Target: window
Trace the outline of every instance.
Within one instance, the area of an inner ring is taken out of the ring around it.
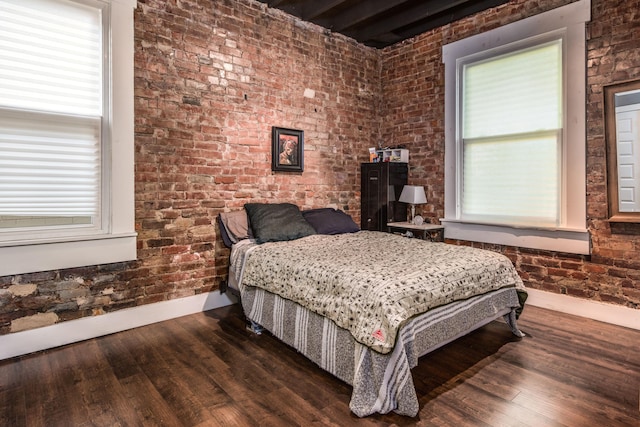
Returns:
[[[36,228],[42,233],[47,234],[61,228],[102,228],[100,221],[100,194],[101,148],[104,144],[101,129],[105,111],[102,78],[102,40],[101,9],[86,7],[80,4],[32,0],[28,2],[4,2],[3,42],[0,51],[2,55],[0,89],[0,105],[3,113],[0,119],[0,164],[3,170],[0,191],[0,240],[5,241],[31,232]]]
[[[0,276],[5,275],[122,261],[135,259],[135,233],[133,227],[133,10],[134,0],[3,0],[0,4],[0,257],[4,261],[0,267]]]
[[[462,63],[460,67],[461,76],[460,128],[463,159],[461,198],[461,218],[488,223],[547,226],[557,227],[560,223],[560,155],[562,151],[563,105],[562,86],[562,37],[551,41],[485,60]]]
[[[576,253],[589,253],[589,238],[586,230],[585,109],[585,24],[590,14],[590,2],[584,0],[442,47],[445,66],[445,124],[446,128],[445,219],[447,237],[467,240]]]

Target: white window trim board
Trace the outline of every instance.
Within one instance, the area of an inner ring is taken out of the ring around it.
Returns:
[[[567,222],[566,228],[543,230],[532,228],[519,228],[462,222],[458,219],[456,192],[458,154],[455,147],[456,135],[456,102],[445,102],[445,216],[440,220],[445,227],[445,237],[451,238],[583,254],[590,254],[590,240],[586,225],[586,48],[585,23],[590,20],[591,12],[590,0],[582,0],[577,2],[443,46],[443,61],[445,65],[445,100],[455,100],[457,91],[456,59],[473,54],[565,28],[567,41],[570,47],[567,51],[566,71],[568,75],[566,92],[568,113],[565,120],[568,136],[574,143],[568,144],[564,159],[571,164],[566,180],[568,189],[579,187],[582,191],[569,191],[563,189],[567,206],[571,206],[573,213]]]
[[[134,60],[134,32],[133,11],[137,4],[136,0],[109,0],[111,7],[110,24],[110,44],[112,49],[111,68],[112,97],[111,102],[111,159],[109,159],[111,185],[107,194],[111,198],[110,229],[107,234],[80,236],[76,236],[71,239],[39,242],[28,241],[0,246],[0,276],[3,276],[127,261],[136,259],[135,207],[134,202],[134,84],[133,80]]]
[[[237,302],[233,296],[215,291],[208,293],[119,310],[115,312],[58,323],[53,325],[0,336],[0,360],[16,357],[114,333],[229,305]],[[532,289],[528,289],[529,296],[526,304],[629,328],[640,330],[640,311],[618,305],[589,300]]]
[[[233,304],[237,302],[235,298],[229,294],[213,291],[207,293],[124,309],[96,316],[86,317],[0,336],[0,360],[6,359],[61,346],[160,322]]]

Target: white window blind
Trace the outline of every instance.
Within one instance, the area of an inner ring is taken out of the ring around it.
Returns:
[[[37,113],[16,115],[6,113],[0,117],[0,215],[55,216],[64,216],[97,215],[100,174],[99,164],[100,160],[99,149],[100,121],[68,116],[44,117]]]
[[[0,216],[0,276],[114,263],[136,259],[134,160],[134,13],[137,0],[0,0],[0,209],[4,209]]]
[[[586,49],[585,30],[591,15],[591,0],[578,0],[569,4],[456,41],[443,46],[445,93],[445,129],[444,216],[441,220],[447,238],[512,246],[584,254],[590,254],[590,238],[586,222]],[[474,97],[475,90],[464,100],[465,69],[469,71],[470,84],[484,80],[487,84],[485,94]],[[520,60],[530,55],[539,59],[523,66]],[[508,71],[504,73],[488,67],[496,64]],[[553,101],[554,93],[562,95],[562,103]],[[464,117],[467,107],[473,109],[469,117]],[[494,105],[503,108],[487,114]],[[477,162],[479,168],[470,167]]]
[[[100,8],[70,1],[38,0],[3,0],[0,4],[0,225],[3,220],[12,221],[18,216],[55,217],[90,217],[95,224],[100,212],[101,161],[101,128],[103,109],[103,61],[102,12]],[[50,224],[45,221],[36,225]]]
[[[461,124],[463,163],[462,171],[461,214],[463,219],[491,223],[540,226],[557,226],[561,219],[561,163],[562,157],[563,93],[562,38],[502,55],[468,61],[462,68],[462,103]]]

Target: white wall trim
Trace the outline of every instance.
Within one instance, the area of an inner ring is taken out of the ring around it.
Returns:
[[[51,242],[27,245],[0,247],[0,257],[3,261],[0,265],[0,276],[6,276],[29,273],[35,271],[46,271],[121,262],[137,259],[136,244],[136,232],[126,234],[77,237],[70,241]]]
[[[542,291],[528,288],[528,297],[525,307],[529,305],[587,318],[594,320],[638,330],[640,330],[640,310],[630,308],[622,306],[595,301]]]
[[[183,316],[226,306],[237,302],[233,296],[215,291],[209,293],[130,308],[102,315],[63,322],[58,324],[0,336],[0,360],[6,359],[73,343]],[[578,298],[532,289],[527,289],[529,296],[526,304],[634,329],[640,330],[640,311],[626,307]]]
[[[576,230],[548,229],[550,230],[513,227],[471,223],[441,218],[440,223],[445,226],[445,238],[488,243],[553,251],[589,255],[590,251],[590,236],[588,231]]]
[[[95,223],[91,232],[82,228],[75,230],[64,228],[65,234],[55,234],[54,241],[46,239],[36,231],[23,231],[30,236],[20,240],[6,240],[0,247],[0,276],[4,276],[136,260],[135,204],[134,93],[134,57],[135,53],[134,20],[134,10],[137,6],[136,0],[108,0],[112,7],[102,11],[109,20],[109,36],[107,42],[111,50],[109,58],[110,90],[103,95],[110,98],[110,109],[106,116],[111,115],[109,124],[110,139],[104,137],[103,144],[108,147],[108,153],[103,153],[105,171],[102,180],[109,183],[103,191],[103,196],[108,202],[102,215],[109,218],[109,226]]]
[[[0,336],[0,360],[6,359],[52,348],[134,328],[212,309],[232,304],[237,301],[228,293],[222,294],[218,291],[124,309],[110,313],[63,322],[53,325]]]
[[[585,68],[586,54],[585,27],[591,18],[591,0],[581,0],[447,44],[442,47],[442,60],[445,66],[445,115],[444,218],[440,221],[446,226],[445,237],[464,236],[460,240],[466,240],[564,252],[584,254],[590,254],[589,236],[586,225],[586,202],[584,189],[586,185],[586,154],[585,150],[586,132],[586,73]],[[469,218],[463,218],[460,204],[462,151],[458,141],[458,109],[459,83],[457,76],[460,60],[468,56],[497,49],[513,47],[512,43],[518,43],[544,36],[553,32],[565,32],[565,74],[572,77],[566,80],[566,99],[564,147],[563,157],[564,181],[562,209],[565,216],[558,231],[545,230],[535,227],[522,227],[518,229],[508,226],[471,223]]]

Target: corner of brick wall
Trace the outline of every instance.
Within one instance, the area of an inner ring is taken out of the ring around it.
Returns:
[[[603,116],[603,86],[640,77],[640,56],[637,20],[640,1],[592,0],[592,19],[587,28],[587,226],[591,236],[592,255],[585,256],[465,242],[451,242],[473,245],[505,253],[511,258],[528,287],[571,296],[616,304],[640,309],[640,225],[611,226],[607,218],[606,145]],[[437,223],[444,215],[444,73],[441,53],[442,45],[572,2],[568,0],[529,1],[519,0],[510,2],[388,48],[384,50],[382,78],[385,108],[383,139],[407,146],[411,155],[410,182],[425,186],[429,203],[422,207],[422,215]]]

